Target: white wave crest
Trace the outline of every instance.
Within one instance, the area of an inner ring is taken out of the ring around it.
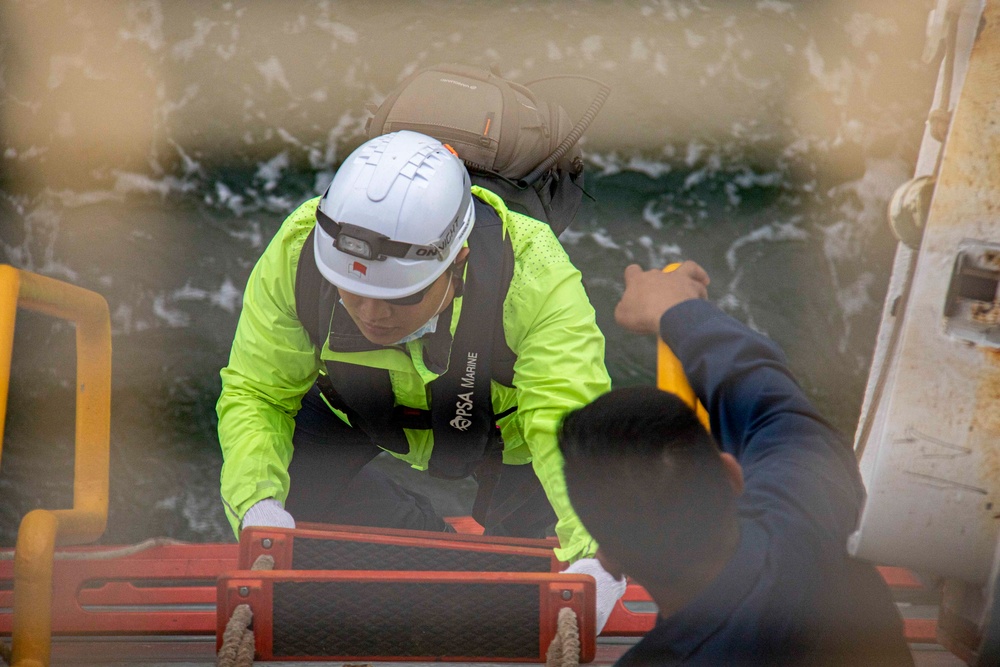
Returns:
[[[807,241],[810,235],[793,222],[773,222],[736,239],[731,244],[727,250],[725,256],[730,269],[735,271],[737,263],[737,255],[740,249],[747,245],[764,242]]]

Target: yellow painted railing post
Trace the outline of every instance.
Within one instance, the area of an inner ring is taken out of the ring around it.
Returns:
[[[6,412],[16,309],[21,307],[73,322],[76,326],[77,358],[74,493],[73,509],[67,510],[34,510],[25,516],[20,526],[16,548],[13,626],[13,667],[46,667],[50,662],[51,646],[52,571],[54,548],[58,545],[84,544],[95,541],[103,534],[107,519],[109,479],[111,373],[111,339],[109,310],[106,301],[96,293],[46,277],[0,265],[0,449],[2,453],[3,424]]]
[[[675,394],[694,410],[706,430],[710,430],[708,414],[704,407],[698,400],[684,372],[682,364],[666,343],[658,336],[657,355],[657,388]],[[679,267],[680,263],[673,263],[663,269],[664,273],[672,272]]]
[[[59,530],[58,520],[52,511],[34,510],[23,517],[19,530],[15,551],[14,608],[12,634],[12,667],[47,667],[50,661],[53,553]]]
[[[20,286],[19,271],[7,265],[0,265],[0,456],[2,456],[2,445],[5,422],[10,376],[15,323],[18,297]]]

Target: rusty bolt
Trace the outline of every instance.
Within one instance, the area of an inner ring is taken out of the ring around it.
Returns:
[[[573,594],[572,595],[572,591],[568,590],[562,590],[561,595],[562,599],[567,601],[571,599]]]
[[[262,541],[262,545],[264,549],[269,549],[271,548],[273,543],[271,539],[269,538],[264,538]]]
[[[249,593],[249,588],[246,586],[241,586],[238,590],[240,596],[243,597],[247,597]]]

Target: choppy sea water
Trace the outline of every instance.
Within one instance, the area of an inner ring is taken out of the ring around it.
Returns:
[[[131,542],[157,535],[200,541],[232,539],[218,496],[219,455],[214,408],[246,277],[285,215],[303,200],[322,192],[342,158],[363,139],[366,103],[377,104],[396,83],[419,67],[440,62],[494,64],[517,82],[564,73],[592,76],[613,86],[609,102],[585,137],[588,191],[593,197],[561,240],[581,272],[608,341],[608,365],[616,386],[654,381],[655,343],[618,330],[612,316],[627,263],[656,268],[684,258],[699,261],[713,277],[709,295],[728,312],[780,342],[802,384],[828,417],[849,435],[854,431],[895,244],[883,216],[890,194],[911,172],[937,71],[920,61],[928,2],[811,1],[457,2],[121,2],[15,1],[0,4],[0,261],[96,290],[110,302],[113,332],[111,516],[104,543]],[[23,310],[18,319],[0,474],[0,542],[12,545],[20,517],[32,508],[71,505],[74,356],[72,329]],[[574,116],[590,101],[584,87],[551,89]]]

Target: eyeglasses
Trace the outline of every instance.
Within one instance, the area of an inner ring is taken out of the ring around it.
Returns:
[[[384,299],[385,302],[393,306],[409,306],[421,303],[427,294],[437,281],[436,278],[432,283],[419,291],[413,294],[406,296],[393,299]]]
[[[425,296],[436,283],[436,278],[431,284],[417,292],[407,296],[394,299],[385,299],[384,301],[389,304],[395,306],[406,306],[415,305],[421,303]],[[461,296],[462,290],[462,283],[460,269],[456,265],[452,265],[443,275],[447,275],[450,283],[458,276],[455,296]]]

